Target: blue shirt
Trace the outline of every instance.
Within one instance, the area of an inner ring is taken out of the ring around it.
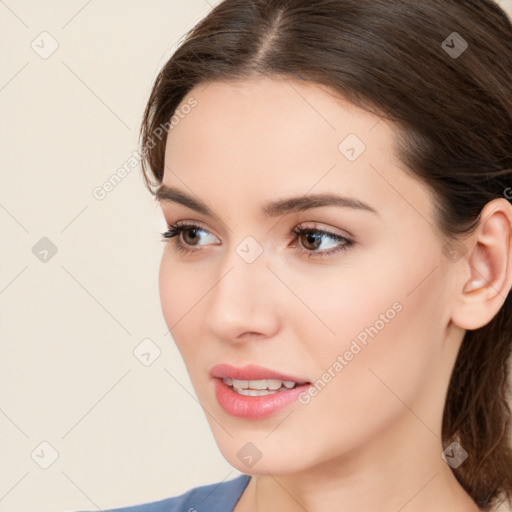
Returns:
[[[107,510],[103,512],[232,512],[236,504],[250,481],[250,476],[243,474],[233,479],[228,481],[206,485],[194,488],[178,496],[144,504]]]

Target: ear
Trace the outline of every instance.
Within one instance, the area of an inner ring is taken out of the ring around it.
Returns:
[[[464,257],[458,262],[460,271],[459,287],[452,315],[452,321],[462,329],[473,330],[482,327],[491,321],[501,308],[511,290],[512,281],[512,205],[505,198],[498,198],[487,203],[481,212],[480,220],[472,235],[464,241],[467,251]]]

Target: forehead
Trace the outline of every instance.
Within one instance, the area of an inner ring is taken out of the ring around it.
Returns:
[[[168,144],[171,150],[173,142],[186,142],[189,146],[199,142],[206,148],[210,150],[221,145],[223,149],[236,146],[246,152],[260,153],[261,145],[272,152],[270,156],[275,157],[274,148],[279,153],[291,147],[295,155],[305,154],[314,146],[319,152],[332,150],[336,156],[339,150],[338,145],[348,133],[356,135],[364,142],[369,141],[374,128],[381,118],[352,104],[333,91],[318,84],[286,78],[272,78],[260,76],[252,79],[227,82],[213,82],[196,86],[183,100],[177,110],[180,115],[180,122],[169,134]],[[372,146],[378,144],[380,149],[390,149],[393,137],[392,130],[385,126],[373,133]],[[179,111],[193,98],[197,104],[188,114],[183,115]]]
[[[415,202],[428,208],[430,198],[425,185],[404,172],[394,154],[394,129],[387,121],[349,102],[329,89],[317,84],[284,78],[259,77],[254,79],[232,82],[213,82],[195,87],[182,101],[176,112],[192,99],[197,103],[193,109],[183,109],[179,122],[169,132],[166,145],[164,183],[170,186],[181,186],[180,179],[200,197],[215,204],[232,202],[235,190],[241,208],[257,198],[269,200],[288,195],[327,191],[353,195],[377,207],[391,200],[396,203],[399,196],[412,197]]]

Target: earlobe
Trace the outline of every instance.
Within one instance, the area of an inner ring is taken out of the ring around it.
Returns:
[[[468,246],[468,250],[460,266],[460,270],[463,274],[461,290],[458,295],[452,318],[453,322],[460,327],[469,330],[477,329],[489,323],[501,308],[511,290],[512,282],[512,205],[502,197],[491,201],[482,209],[480,222],[473,233],[465,242]]]

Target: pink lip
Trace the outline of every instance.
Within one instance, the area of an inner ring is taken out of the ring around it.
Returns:
[[[277,372],[254,364],[250,364],[240,368],[235,367],[228,364],[217,364],[212,367],[209,372],[212,377],[221,379],[225,377],[240,380],[250,380],[273,379],[292,381],[300,383],[305,383],[307,380]]]
[[[249,419],[262,419],[270,416],[296,401],[301,393],[307,389],[310,383],[302,379],[271,370],[255,365],[247,365],[241,368],[237,368],[226,364],[219,364],[211,368],[210,374],[213,378],[216,397],[223,410],[232,416]],[[292,381],[302,383],[294,388],[261,396],[247,396],[236,393],[231,387],[226,385],[222,379],[227,378],[246,380],[275,379]]]

